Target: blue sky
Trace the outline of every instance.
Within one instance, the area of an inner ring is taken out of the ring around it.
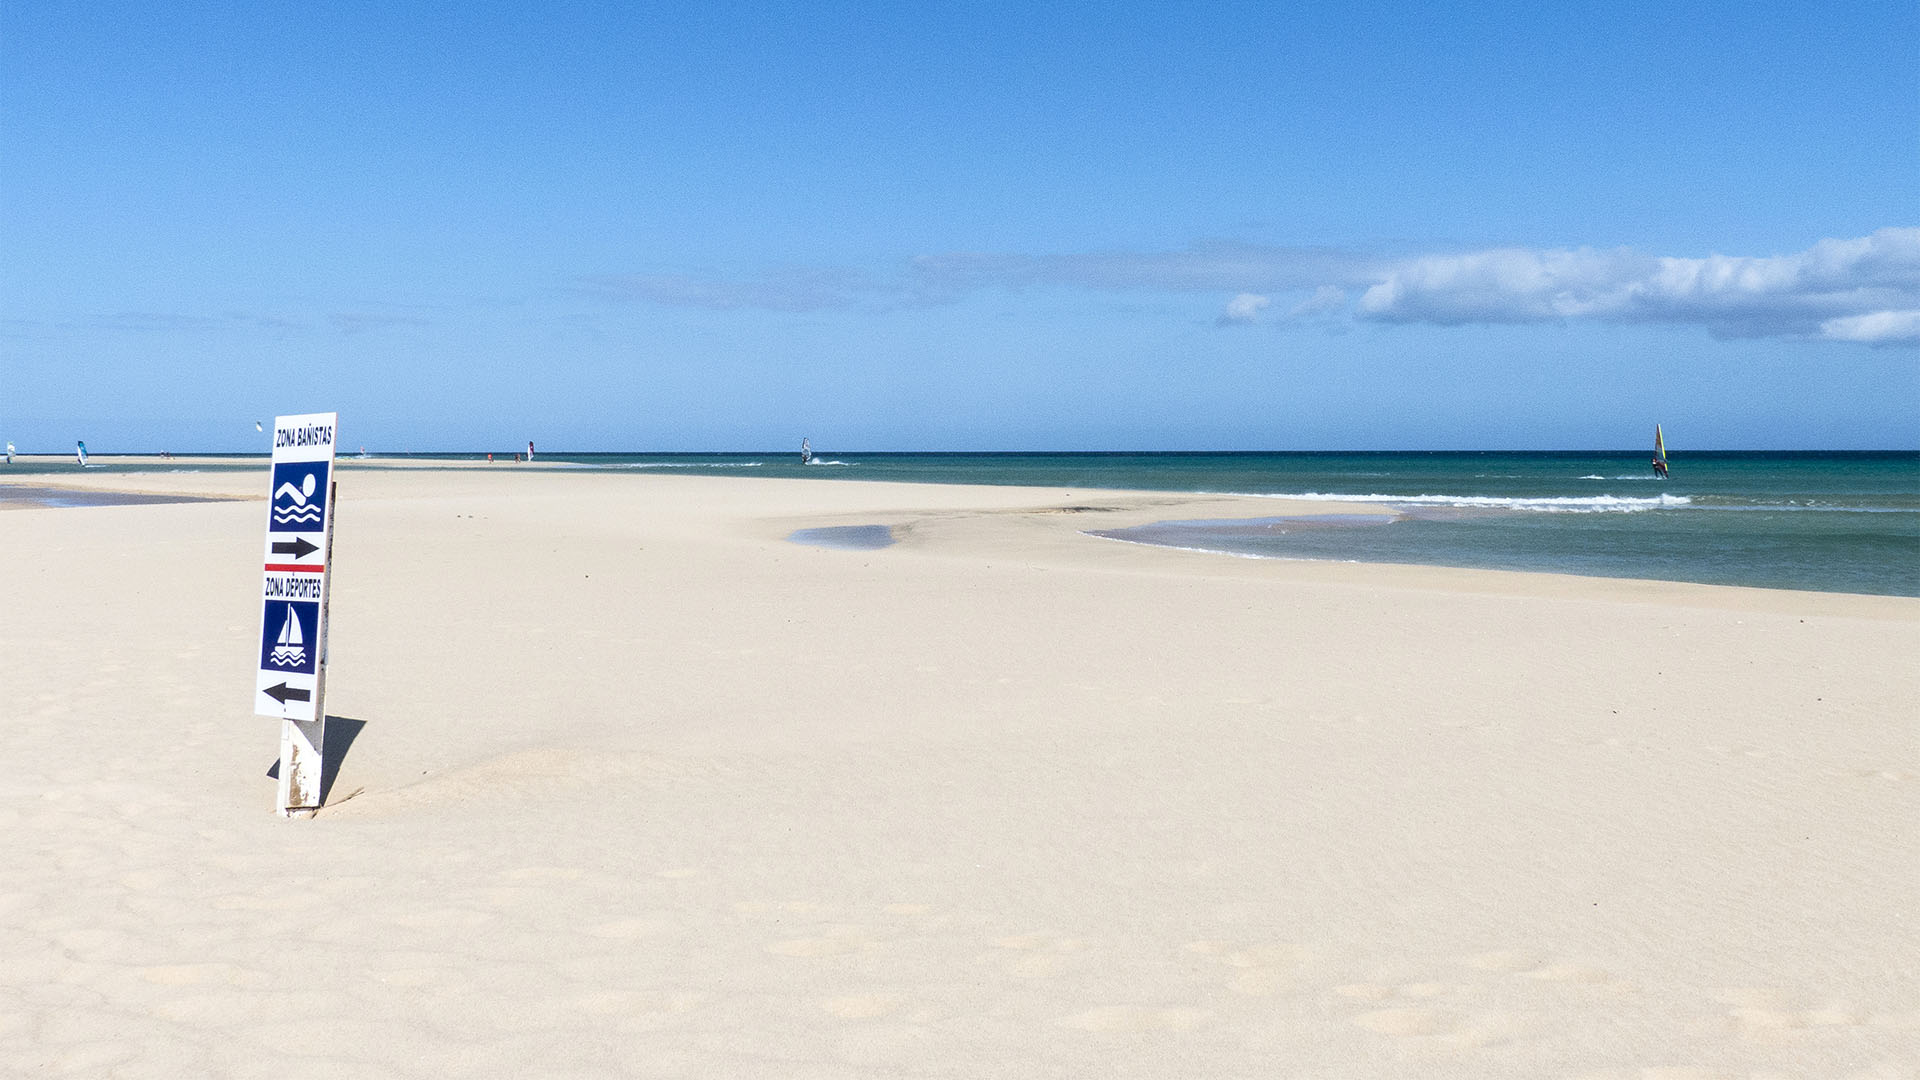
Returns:
[[[28,450],[264,450],[255,419],[337,408],[344,443],[374,449],[777,450],[799,441],[846,449],[1637,448],[1657,420],[1677,448],[1920,447],[1920,9],[1909,2],[1842,4],[1390,4],[55,4],[18,0],[0,11],[0,435]]]

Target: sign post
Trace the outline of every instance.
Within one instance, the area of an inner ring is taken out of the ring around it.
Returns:
[[[323,701],[327,658],[328,586],[336,488],[333,478],[337,413],[279,416],[275,423],[262,593],[262,614],[255,702],[256,714],[282,718],[277,810],[285,816],[310,815],[320,808],[325,720]]]

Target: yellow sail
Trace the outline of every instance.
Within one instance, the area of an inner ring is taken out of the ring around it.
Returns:
[[[1656,425],[1655,457],[1664,462],[1667,456],[1664,446],[1664,442],[1662,430],[1660,425]]]

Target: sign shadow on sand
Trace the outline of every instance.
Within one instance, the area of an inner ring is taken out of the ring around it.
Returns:
[[[322,767],[319,804],[324,808],[327,804],[339,769],[349,749],[366,724],[363,720],[328,714],[324,731],[324,744],[321,749]],[[278,780],[280,763],[278,758],[265,774],[269,778]]]

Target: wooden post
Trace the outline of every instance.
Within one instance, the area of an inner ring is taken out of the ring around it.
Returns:
[[[284,817],[311,816],[319,809],[323,771],[323,755],[325,720],[323,715],[314,721],[284,720],[281,741],[278,798],[279,811]]]

